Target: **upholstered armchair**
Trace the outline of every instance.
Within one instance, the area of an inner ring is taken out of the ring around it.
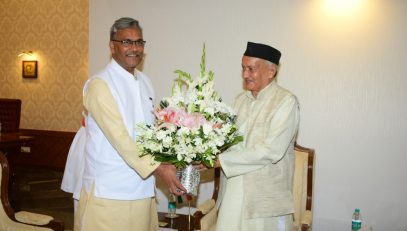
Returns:
[[[314,158],[314,150],[295,144],[295,165],[293,185],[294,209],[294,218],[293,231],[307,231],[311,230],[312,218],[312,204],[313,182]],[[214,230],[217,218],[217,209],[215,205],[218,196],[220,175],[220,168],[212,170],[215,171],[214,184],[214,191],[212,197],[197,207],[197,211],[194,213],[193,218],[195,230],[208,231]]]
[[[23,211],[17,212],[15,213],[10,204],[8,196],[9,167],[8,162],[4,154],[0,151],[0,162],[1,166],[0,177],[1,186],[0,191],[1,204],[0,211],[0,231],[54,231],[64,231],[64,225],[62,221],[58,221],[54,219],[51,216],[34,213]]]
[[[293,231],[306,231],[311,230],[312,220],[312,210],[313,188],[313,181],[314,161],[315,155],[313,149],[306,148],[296,144],[295,147],[295,165],[293,185],[294,209],[294,224]]]
[[[214,171],[214,188],[213,193],[211,198],[202,203],[203,204],[198,205],[197,210],[193,215],[194,226],[195,230],[206,231],[213,231],[215,227],[217,219],[217,210],[216,206],[215,206],[218,195],[219,190],[220,172],[220,168],[215,168],[208,171]]]

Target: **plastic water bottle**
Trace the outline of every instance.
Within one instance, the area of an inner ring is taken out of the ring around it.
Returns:
[[[356,208],[352,216],[352,231],[357,231],[361,229],[362,223],[362,219],[360,211],[360,209]]]
[[[167,216],[170,218],[174,218],[177,217],[176,212],[176,196],[174,194],[170,194],[168,200],[168,212]]]

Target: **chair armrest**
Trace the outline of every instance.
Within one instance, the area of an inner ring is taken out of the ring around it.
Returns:
[[[301,229],[301,231],[305,231],[310,229],[312,221],[312,212],[310,210],[306,210],[305,212],[304,210],[303,217],[300,223]]]
[[[204,231],[214,230],[216,226],[217,218],[217,211],[216,207],[213,207],[206,215],[202,217],[201,222],[201,230]]]
[[[57,231],[64,231],[64,225],[63,221],[57,220],[50,216],[41,214],[33,213],[25,211],[20,211],[14,214],[14,216],[15,220],[22,223],[33,225],[46,228]]]
[[[197,209],[197,210],[202,212],[202,214],[206,214],[212,210],[212,209],[215,205],[215,201],[214,199],[211,199],[207,200],[203,203],[198,206]]]
[[[53,217],[46,215],[28,212],[26,211],[15,212],[15,219],[20,222],[28,224],[40,225],[44,225],[48,224],[52,219],[53,221]]]
[[[216,224],[217,214],[217,210],[215,204],[216,204],[214,199],[208,199],[197,207],[197,210],[193,215],[194,224],[195,230],[210,230],[214,229],[214,225]]]

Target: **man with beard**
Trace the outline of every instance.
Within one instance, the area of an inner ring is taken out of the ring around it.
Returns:
[[[142,30],[137,20],[130,18],[119,18],[111,28],[109,45],[112,57],[110,63],[100,72],[86,82],[83,92],[83,103],[88,114],[86,118],[86,127],[87,139],[85,147],[85,163],[82,188],[79,205],[79,211],[76,215],[74,231],[104,231],[118,230],[122,231],[139,230],[158,230],[158,222],[155,199],[154,201],[155,180],[152,174],[160,176],[168,186],[171,193],[179,195],[185,190],[176,177],[176,168],[171,165],[160,164],[154,161],[150,155],[139,157],[138,149],[134,141],[136,137],[135,127],[141,122],[154,123],[153,106],[154,92],[150,81],[146,75],[135,68],[142,61],[145,42],[143,38]]]

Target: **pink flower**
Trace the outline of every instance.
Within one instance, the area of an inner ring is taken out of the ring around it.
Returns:
[[[184,117],[182,120],[182,125],[189,128],[197,128],[206,123],[207,122],[206,120],[201,114],[197,113],[187,114],[185,113]]]
[[[220,122],[216,123],[213,125],[213,128],[222,128],[222,123],[218,123]]]
[[[164,109],[157,111],[155,114],[158,120],[162,121],[163,123],[167,123],[174,124],[175,126],[179,126],[181,125],[181,121],[182,115],[180,115],[185,113],[182,111],[180,111],[174,108],[164,108]]]
[[[169,107],[170,108],[165,108],[156,112],[155,114],[157,118],[157,120],[161,121],[162,123],[160,127],[169,127],[169,124],[171,124],[178,127],[183,126],[189,128],[198,128],[202,125],[208,122],[207,121],[201,114],[197,113],[188,114],[188,113],[183,110],[175,108]]]

